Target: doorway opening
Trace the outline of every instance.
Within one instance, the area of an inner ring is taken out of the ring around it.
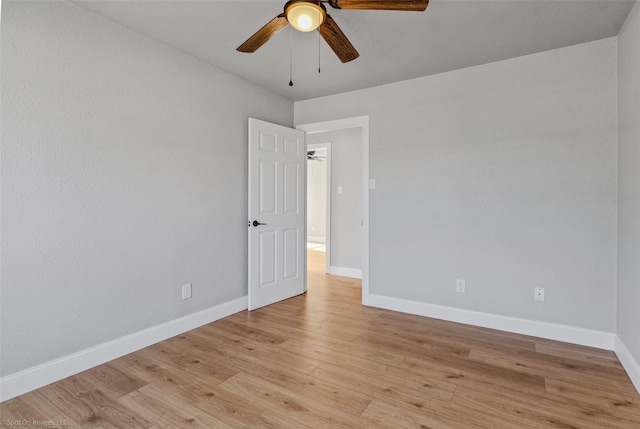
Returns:
[[[331,230],[331,165],[332,159],[331,142],[323,143],[307,144],[307,182],[306,205],[307,221],[306,219],[308,269],[312,265],[314,270],[323,269],[325,274],[330,272]]]
[[[300,125],[295,128],[305,131],[308,148],[308,152],[314,150],[314,145],[330,144],[331,173],[326,196],[328,202],[325,229],[325,247],[328,253],[325,265],[325,273],[362,279],[362,303],[366,304],[369,297],[368,271],[369,265],[369,121],[367,116]],[[334,176],[338,164],[337,143],[330,133],[350,130],[355,134],[351,138],[351,150],[358,154],[347,162],[345,169],[355,173],[358,179],[338,184]],[[339,196],[343,204],[344,210],[354,216],[355,220],[341,219],[337,224],[334,219],[338,209],[336,200]],[[307,219],[307,235],[311,237],[311,246],[315,245],[317,228],[312,231],[310,223],[311,219]],[[337,245],[339,235],[345,244]],[[308,189],[307,202],[312,191]],[[308,218],[314,216],[307,211]],[[309,169],[313,168],[307,163]]]

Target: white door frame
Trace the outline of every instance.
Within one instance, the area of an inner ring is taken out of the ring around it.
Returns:
[[[361,143],[362,155],[362,226],[363,227],[361,257],[362,257],[362,301],[363,305],[369,305],[369,116],[356,117],[313,123],[296,125],[296,128],[302,130],[306,133],[316,133],[348,128],[362,128],[362,139]]]
[[[325,262],[325,273],[330,273],[330,264],[331,234],[331,161],[331,142],[326,142],[322,143],[307,144],[307,150],[311,150],[321,148],[326,148],[327,152],[326,167],[326,199],[325,206],[326,210],[325,219],[325,255],[326,253]],[[307,209],[306,215],[308,218],[309,214]],[[308,191],[305,196],[308,200]]]

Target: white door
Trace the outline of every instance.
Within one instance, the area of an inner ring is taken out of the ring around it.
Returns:
[[[252,310],[304,293],[306,273],[305,196],[305,173],[306,159],[305,136],[303,131],[292,129],[251,118],[249,122],[248,201],[249,226],[248,251],[248,309]]]

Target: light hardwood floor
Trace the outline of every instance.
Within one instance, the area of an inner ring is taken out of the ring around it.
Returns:
[[[147,428],[450,428],[455,429],[478,428],[640,428],[640,398],[613,352],[600,350],[361,306],[360,281],[322,274],[324,253],[309,250],[309,293],[250,313],[244,311],[11,400],[0,405],[0,418],[6,427],[10,421],[59,422],[59,427]]]

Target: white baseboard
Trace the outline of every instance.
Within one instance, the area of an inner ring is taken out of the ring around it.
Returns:
[[[369,306],[461,323],[515,333],[610,350],[614,350],[614,344],[615,334],[611,333],[570,326],[480,312],[389,297],[371,294],[363,295],[363,304]]]
[[[640,363],[635,360],[633,356],[618,336],[615,336],[615,352],[637,391],[640,395]]]
[[[360,269],[351,268],[334,266],[330,266],[328,274],[340,276],[347,277],[362,279],[362,270]]]
[[[246,309],[247,309],[247,297],[245,296],[180,318],[151,327],[105,343],[35,366],[4,377],[0,378],[0,402],[2,402],[70,376],[180,334]]]
[[[308,243],[321,244],[326,244],[326,237],[322,236],[307,236],[307,241]]]

